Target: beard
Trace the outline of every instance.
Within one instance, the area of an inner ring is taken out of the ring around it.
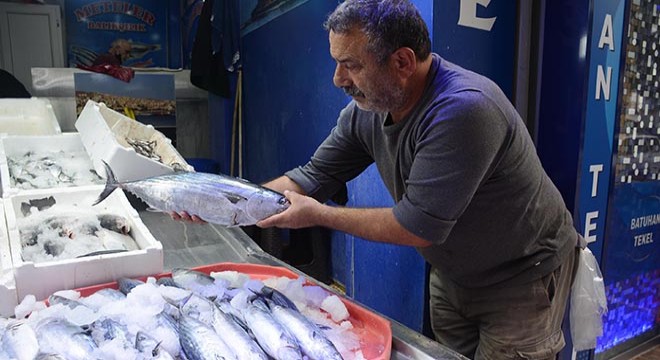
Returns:
[[[403,88],[394,82],[392,78],[386,77],[382,77],[368,84],[365,84],[362,89],[353,84],[352,86],[342,88],[347,95],[352,96],[358,107],[362,110],[380,113],[392,112],[403,107],[408,97]]]

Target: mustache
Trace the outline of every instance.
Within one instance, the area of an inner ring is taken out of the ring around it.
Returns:
[[[341,89],[348,95],[353,97],[357,96],[361,97],[365,97],[363,92],[358,88],[355,86],[346,86]]]

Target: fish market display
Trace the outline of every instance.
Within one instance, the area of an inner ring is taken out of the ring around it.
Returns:
[[[16,308],[16,318],[0,319],[0,358],[35,359],[214,359],[235,360],[302,359],[357,360],[364,359],[359,338],[347,316],[338,321],[333,320],[337,315],[321,309],[327,299],[337,297],[318,286],[304,285],[304,278],[292,279],[282,277],[257,280],[232,271],[222,271],[208,275],[187,269],[174,269],[171,277],[164,281],[148,278],[146,282],[134,279],[118,279],[119,290],[105,288],[85,297],[72,290],[59,291],[48,298],[48,306],[28,295]],[[330,310],[334,312],[347,310],[343,308]]]
[[[95,184],[102,184],[102,178],[93,170],[93,166],[87,155],[84,151],[72,152],[57,151],[59,152],[45,151],[38,152],[30,151],[23,155],[16,157],[8,157],[7,161],[8,165],[11,186],[22,189],[39,189],[43,188],[77,186]]]
[[[96,213],[91,207],[88,212],[80,208],[57,206],[41,211],[34,209],[22,218],[17,218],[17,222],[22,250],[21,254],[24,261],[41,262],[135,250],[140,249],[131,235],[131,226],[129,220],[123,216],[111,213]]]
[[[259,221],[273,215],[281,212],[288,208],[289,204],[288,200],[281,194],[242,179],[214,174],[191,172],[181,172],[169,175],[156,176],[141,180],[125,182],[117,182],[112,171],[108,165],[104,163],[106,171],[106,187],[94,204],[100,203],[117,188],[121,188],[135,194],[154,209],[167,212],[186,212],[197,215],[208,222],[228,226],[240,226],[253,225]]]

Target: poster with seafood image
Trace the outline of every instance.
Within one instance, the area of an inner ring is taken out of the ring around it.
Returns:
[[[176,109],[174,75],[170,74],[136,73],[134,78],[128,83],[103,74],[87,72],[74,74],[74,82],[76,102],[76,112],[78,117],[88,100],[105,103],[108,107],[116,111],[145,124],[151,125],[170,139],[175,145],[176,137]]]
[[[104,64],[120,65],[134,67],[168,67],[168,6],[163,6],[162,1],[155,0],[109,1],[66,0],[65,9],[68,60],[70,68],[79,65],[90,66]]]

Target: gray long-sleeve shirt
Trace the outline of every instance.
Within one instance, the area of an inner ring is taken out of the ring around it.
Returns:
[[[417,249],[429,263],[439,268],[460,285],[468,287],[521,283],[537,279],[557,268],[575,246],[577,237],[571,217],[558,191],[542,168],[531,139],[521,118],[500,89],[489,79],[455,65],[434,54],[426,91],[412,112],[401,122],[393,124],[386,114],[363,111],[352,102],[341,111],[337,124],[306,165],[285,173],[312,197],[324,201],[375,161],[383,181],[396,203],[392,209],[396,218],[404,228],[434,245]]]

